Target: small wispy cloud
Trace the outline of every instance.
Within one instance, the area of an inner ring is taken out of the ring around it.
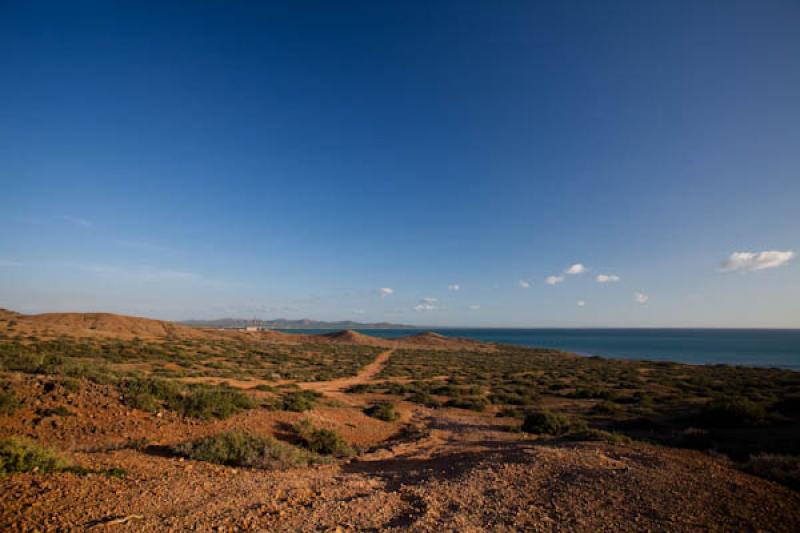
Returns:
[[[23,266],[25,265],[21,262],[13,260],[4,259],[0,259],[0,267],[18,267]]]
[[[525,280],[520,280],[518,283],[521,288],[526,289],[530,288],[530,282]]]
[[[584,307],[586,304],[587,303],[583,300],[578,300],[577,302],[577,306],[580,307]]]
[[[425,297],[420,300],[418,304],[413,307],[414,310],[418,312],[423,312],[432,311],[438,308],[437,307],[438,299],[430,297]]]
[[[172,250],[168,247],[144,241],[139,241],[119,239],[116,242],[121,245],[131,248],[142,250],[164,252]]]
[[[552,275],[545,278],[545,283],[552,286],[556,285],[563,282],[565,278],[561,275]]]
[[[193,272],[171,269],[157,268],[149,266],[138,266],[132,267],[90,263],[64,263],[65,266],[85,272],[104,275],[117,275],[136,279],[142,281],[199,281],[205,279],[201,275]]]
[[[649,300],[649,296],[643,293],[639,292],[635,292],[633,298],[636,303],[641,304],[646,304]]]
[[[364,309],[353,309],[352,313],[358,315],[362,315],[366,314],[366,311]]]
[[[391,296],[394,292],[393,288],[384,287],[376,290],[378,294],[382,297]]]
[[[565,274],[574,275],[585,273],[587,269],[584,264],[579,263],[575,263],[565,270]]]
[[[599,274],[595,278],[597,283],[615,283],[620,281],[620,277],[616,275],[612,274]]]
[[[763,251],[761,252],[736,252],[732,253],[719,269],[720,272],[749,272],[780,267],[786,264],[794,258],[796,254],[792,251]]]
[[[78,217],[67,215],[63,215],[61,218],[65,221],[77,226],[87,228],[93,226],[92,222],[86,219]]]
[[[476,304],[473,304],[468,306],[468,308],[471,310],[478,310],[482,307],[480,305]]]
[[[448,285],[448,289],[449,291],[453,291],[455,292],[460,291],[461,288],[459,284],[455,283],[452,283]]]

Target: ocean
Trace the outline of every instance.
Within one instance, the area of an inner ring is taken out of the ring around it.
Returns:
[[[800,370],[800,329],[562,329],[441,328],[427,330],[448,336],[463,337],[483,341],[558,349],[585,355],[595,355],[612,358],[669,361],[692,364],[724,364],[761,367],[774,367]],[[416,334],[424,330],[392,329],[366,329],[359,332],[369,335],[391,338]],[[282,330],[297,333],[325,332],[330,330],[295,330]]]

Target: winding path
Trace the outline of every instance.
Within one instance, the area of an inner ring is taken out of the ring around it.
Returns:
[[[331,393],[342,392],[352,386],[368,382],[382,370],[396,348],[394,346],[390,349],[382,352],[370,363],[361,368],[359,372],[353,376],[327,381],[297,383],[301,388],[307,390],[312,390],[323,393]]]

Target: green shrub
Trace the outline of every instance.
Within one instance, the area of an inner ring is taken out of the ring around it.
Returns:
[[[59,406],[52,408],[39,409],[36,413],[43,417],[56,416],[64,417],[76,416],[74,412],[63,406]]]
[[[432,395],[428,393],[424,392],[416,392],[407,398],[408,401],[420,404],[430,408],[436,408],[441,406],[441,402]]]
[[[800,456],[784,455],[762,453],[760,454],[751,456],[742,466],[745,471],[778,482],[800,491]]]
[[[577,388],[573,393],[569,394],[569,397],[583,399],[598,399],[609,400],[615,398],[615,393],[606,389],[594,387]]]
[[[263,437],[237,431],[222,433],[177,445],[173,450],[177,454],[192,459],[230,466],[247,467],[266,469],[270,470],[317,464],[324,462],[323,458],[313,453],[274,439],[270,437]]]
[[[623,412],[623,408],[618,404],[610,401],[605,400],[598,403],[592,408],[592,412],[599,414],[610,415],[612,416],[621,414]]]
[[[13,437],[0,440],[0,473],[4,474],[20,472],[56,472],[66,470],[69,466],[67,461],[54,451],[25,438]]]
[[[119,478],[125,478],[127,475],[127,471],[121,468],[117,467],[113,467],[100,472],[103,476],[104,475],[108,477]]]
[[[371,417],[382,420],[387,422],[397,420],[399,417],[394,404],[390,402],[380,402],[369,407],[364,410],[365,414]]]
[[[552,435],[562,435],[568,433],[571,429],[571,425],[569,419],[563,415],[546,410],[538,410],[527,414],[524,419],[521,429],[525,432],[530,433]]]
[[[302,412],[313,409],[320,395],[321,394],[311,391],[293,391],[284,395],[282,402],[282,406],[283,410],[295,412]]]
[[[518,407],[506,407],[501,409],[496,413],[496,417],[500,418],[504,417],[513,418],[524,418],[526,413],[524,410]]]
[[[354,449],[334,430],[316,428],[308,419],[304,419],[292,426],[292,431],[297,437],[303,447],[315,453],[323,455],[332,455],[336,457],[349,457],[355,455]]]
[[[165,402],[173,401],[180,396],[182,389],[177,383],[160,379],[147,378],[126,381],[124,385],[123,390],[124,403],[131,407],[147,411],[156,411],[162,407]]]
[[[13,414],[13,412],[21,406],[21,402],[17,397],[14,391],[10,389],[0,389],[0,414]]]
[[[446,407],[451,407],[472,410],[480,412],[485,411],[489,404],[489,401],[484,397],[463,397],[461,398],[453,398],[446,403]]]
[[[256,404],[249,396],[235,389],[198,387],[186,394],[180,395],[168,401],[169,407],[184,416],[203,419],[217,418],[222,419],[227,418],[244,410],[255,408]]]
[[[148,378],[128,381],[125,386],[124,398],[126,405],[148,411],[156,411],[163,407],[177,412],[183,416],[203,419],[218,418],[224,419],[241,411],[256,407],[256,403],[247,395],[236,389],[222,386],[213,387],[205,385],[200,385],[185,387],[178,383],[160,379]]]
[[[271,411],[275,411],[283,409],[283,403],[281,399],[277,397],[269,397],[267,398],[261,398],[258,402],[258,406],[266,410]]]
[[[78,380],[73,378],[64,378],[61,380],[61,384],[64,389],[69,392],[75,392],[79,390],[80,384]]]
[[[714,400],[705,406],[702,413],[702,419],[708,426],[717,427],[750,427],[764,425],[767,420],[767,413],[763,406],[742,398],[736,398],[732,399],[720,399]]]
[[[631,438],[621,433],[616,432],[612,432],[596,429],[585,429],[574,433],[573,437],[575,440],[590,441],[596,441],[607,442],[615,444],[629,444],[633,441]]]

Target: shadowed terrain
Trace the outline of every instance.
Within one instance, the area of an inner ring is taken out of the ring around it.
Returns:
[[[5,311],[0,317],[2,378],[0,389],[0,453],[7,471],[0,480],[0,527],[12,531],[101,529],[159,531],[170,529],[304,531],[335,530],[497,531],[506,530],[595,531],[800,530],[800,495],[796,490],[799,375],[790,371],[584,358],[556,351],[484,344],[426,334],[389,341],[351,332],[311,335],[193,329],[162,322],[111,315],[21,315]],[[9,462],[12,453],[32,466]]]

